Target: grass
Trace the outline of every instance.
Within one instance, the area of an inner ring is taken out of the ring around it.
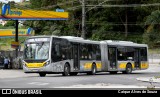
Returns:
[[[160,78],[160,76],[154,76],[155,80],[156,79]]]
[[[150,52],[148,53],[155,54],[160,54],[160,48],[155,48],[157,49],[151,49],[147,50]]]

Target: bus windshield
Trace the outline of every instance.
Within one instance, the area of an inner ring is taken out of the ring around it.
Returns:
[[[36,42],[34,43],[27,43],[25,44],[24,59],[29,60],[41,60],[48,59],[49,55],[49,42]]]

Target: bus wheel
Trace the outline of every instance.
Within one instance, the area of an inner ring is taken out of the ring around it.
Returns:
[[[79,73],[75,72],[71,72],[70,74],[71,76],[75,76]]]
[[[40,78],[41,77],[45,77],[46,75],[46,73],[39,73]]]
[[[87,75],[95,75],[97,71],[96,65],[94,64],[93,63],[91,72],[88,72]]]
[[[131,64],[127,64],[126,69],[127,70],[122,73],[127,74],[133,73],[132,72],[132,65]]]
[[[93,64],[92,66],[92,70],[91,74],[94,75],[95,75],[97,71],[96,64]]]
[[[70,73],[70,66],[67,64],[65,64],[64,68],[64,72],[61,74],[64,76],[68,76]]]
[[[117,74],[117,71],[110,71],[110,74]]]

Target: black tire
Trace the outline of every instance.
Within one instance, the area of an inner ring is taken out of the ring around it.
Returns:
[[[68,76],[70,73],[70,66],[67,64],[65,64],[64,68],[64,72],[61,74],[64,76]]]
[[[117,71],[110,71],[110,74],[117,74]]]
[[[46,75],[46,73],[39,73],[40,78],[41,77],[45,77]]]
[[[121,73],[127,74],[131,74],[132,72],[132,65],[131,64],[127,64],[126,69],[126,70]]]
[[[92,67],[92,75],[95,75],[97,71],[97,68],[95,64],[93,64]]]
[[[75,76],[79,73],[75,72],[71,72],[70,74],[71,76]]]
[[[88,72],[87,75],[95,75],[97,71],[96,65],[94,64],[93,63],[91,72]]]

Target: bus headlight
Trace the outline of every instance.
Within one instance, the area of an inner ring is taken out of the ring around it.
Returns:
[[[46,61],[44,64],[44,66],[46,66],[50,64],[50,61]]]
[[[22,64],[27,67],[27,65],[25,61],[22,61]]]

